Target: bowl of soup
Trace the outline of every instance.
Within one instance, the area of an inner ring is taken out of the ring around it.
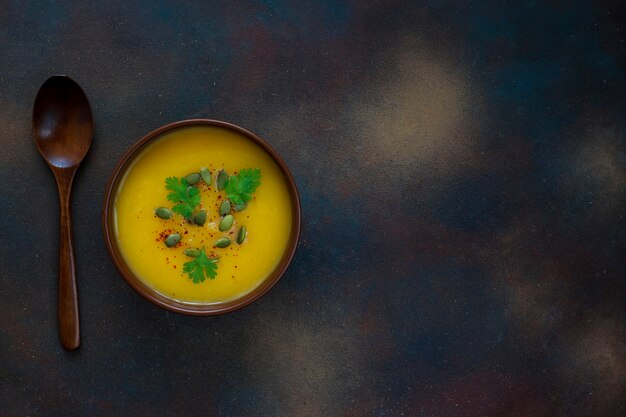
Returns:
[[[196,119],[172,123],[150,132],[128,150],[117,165],[107,185],[103,207],[103,230],[107,249],[117,269],[126,282],[142,296],[153,303],[174,312],[193,315],[211,315],[229,312],[248,305],[266,293],[282,276],[294,255],[299,237],[301,218],[298,191],[289,169],[277,152],[258,136],[236,125],[216,120]]]

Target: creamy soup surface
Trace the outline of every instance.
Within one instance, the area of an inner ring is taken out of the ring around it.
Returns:
[[[135,158],[122,179],[115,198],[115,235],[121,252],[128,266],[144,283],[165,296],[187,303],[216,304],[240,298],[258,287],[275,269],[287,247],[291,231],[292,209],[287,183],[276,163],[261,147],[243,135],[225,128],[210,126],[197,127],[183,127],[163,135],[144,148]],[[157,217],[154,210],[158,207],[172,208],[173,203],[167,199],[168,191],[165,187],[166,177],[182,177],[199,171],[201,167],[209,168],[213,183],[209,186],[201,181],[195,186],[200,190],[201,204],[198,209],[206,209],[207,219],[203,226],[192,224],[177,214],[166,220]],[[226,193],[216,189],[217,172],[221,169],[232,175],[246,168],[260,168],[262,177],[260,184],[246,208],[239,212],[231,210],[235,220],[231,229],[221,232],[218,227],[220,220],[219,207],[226,197]],[[183,270],[184,263],[193,259],[184,254],[185,249],[204,248],[207,255],[218,257],[216,278],[195,284]],[[182,235],[180,243],[173,247],[167,247],[163,239],[172,232]],[[215,240],[227,236],[234,242],[226,248],[214,247]],[[245,240],[241,245],[236,242],[238,232],[242,225],[248,230]]]

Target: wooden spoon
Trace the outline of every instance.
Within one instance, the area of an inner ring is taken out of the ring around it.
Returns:
[[[61,343],[65,349],[73,350],[80,345],[78,304],[71,227],[71,215],[70,202],[71,188],[75,172],[86,154],[92,141],[94,125],[90,105],[81,87],[73,80],[65,76],[53,76],[42,85],[37,94],[33,111],[33,134],[37,148],[50,167],[56,179],[60,200],[60,254],[58,311]]]

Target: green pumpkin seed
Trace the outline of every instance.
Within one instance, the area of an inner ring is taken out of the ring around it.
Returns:
[[[238,204],[234,206],[235,211],[240,212],[244,210],[247,206],[247,203],[243,202],[245,203]]]
[[[177,233],[173,233],[166,237],[165,241],[165,245],[168,247],[172,247],[176,245],[180,242],[181,238],[181,235]]]
[[[172,216],[172,211],[164,207],[160,207],[155,210],[155,212],[156,216],[162,219],[170,219]]]
[[[184,254],[187,256],[192,257],[196,258],[195,257],[199,256],[199,255],[201,251],[197,249],[193,249],[189,248],[184,251]]]
[[[234,218],[232,215],[228,214],[229,215],[224,216],[220,222],[219,225],[219,230],[221,231],[225,231],[231,228],[233,224],[234,220]]]
[[[220,170],[217,177],[217,187],[219,191],[223,190],[224,189],[229,177],[225,170]]]
[[[246,237],[247,233],[246,227],[244,226],[242,226],[239,230],[237,237],[237,242],[240,246],[243,243]]]
[[[219,248],[224,248],[228,247],[231,243],[231,240],[227,237],[222,237],[216,241],[214,245]]]
[[[207,217],[206,211],[204,210],[200,210],[195,214],[194,219],[195,224],[202,226],[205,224]]]
[[[211,185],[212,182],[211,173],[206,167],[202,167],[200,170],[200,174],[201,178],[207,185]]]
[[[220,216],[224,216],[228,214],[229,213],[231,208],[231,204],[229,200],[226,200],[222,202],[219,208],[219,212]]]
[[[188,185],[193,185],[197,184],[200,181],[201,177],[199,173],[191,173],[185,177],[185,181],[186,180]]]

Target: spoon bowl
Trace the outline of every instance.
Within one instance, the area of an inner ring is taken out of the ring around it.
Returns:
[[[37,148],[44,158],[52,167],[65,168],[77,165],[81,162],[90,147],[93,130],[93,118],[87,97],[79,85],[73,80],[65,76],[53,76],[42,85],[37,94],[33,111],[33,132]]]
[[[60,245],[58,314],[61,343],[68,350],[77,349],[80,343],[78,306],[71,226],[71,209],[70,204],[71,188],[75,172],[91,145],[94,125],[90,105],[84,92],[76,82],[66,76],[53,76],[42,85],[37,94],[33,110],[33,135],[37,148],[52,170],[58,187],[60,202]]]

